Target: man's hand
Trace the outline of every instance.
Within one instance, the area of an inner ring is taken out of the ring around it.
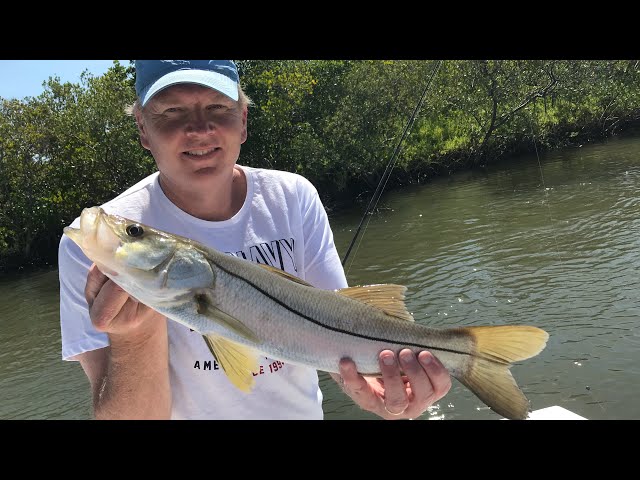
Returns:
[[[385,419],[413,419],[423,414],[427,408],[447,394],[451,387],[451,377],[440,361],[429,352],[423,350],[417,357],[410,349],[404,349],[399,354],[400,364],[391,350],[383,350],[379,356],[379,361],[382,377],[365,377],[357,373],[356,365],[352,360],[345,358],[340,361],[340,377],[332,375],[341,385],[344,391],[363,409],[376,414]]]
[[[90,316],[93,324],[97,330],[113,335],[125,335],[141,333],[148,329],[152,330],[159,326],[159,320],[164,317],[152,309],[134,299],[126,292],[107,277],[93,264],[88,272],[85,290],[85,297],[88,303]]]

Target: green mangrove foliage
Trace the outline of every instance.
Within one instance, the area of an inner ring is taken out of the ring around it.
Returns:
[[[432,72],[436,74],[401,150],[387,188],[428,179],[432,176],[485,165],[511,154],[543,148],[559,148],[617,134],[640,120],[640,62],[635,60],[584,61],[572,60],[476,60],[435,61],[347,60],[269,61],[238,60],[244,89],[253,101],[249,114],[249,137],[242,150],[240,164],[294,171],[306,176],[316,185],[326,205],[335,205],[362,197],[367,201],[384,172]],[[133,66],[115,63],[102,77],[84,73],[79,84],[63,83],[57,78],[49,78],[41,95],[20,100],[0,98],[0,271],[30,265],[55,264],[61,229],[78,215],[82,208],[107,201],[156,169],[152,157],[140,146],[134,120],[123,112],[135,99]]]

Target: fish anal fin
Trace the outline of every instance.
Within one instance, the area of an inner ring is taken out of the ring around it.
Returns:
[[[414,321],[413,316],[408,312],[404,301],[405,297],[406,287],[402,285],[390,284],[378,284],[372,285],[349,287],[337,290],[336,292],[357,301],[368,304],[379,309],[388,315],[403,320],[410,321]]]
[[[225,373],[232,384],[242,391],[248,393],[251,391],[255,383],[253,372],[257,372],[259,368],[258,359],[258,353],[252,349],[214,334],[205,334],[203,337],[212,354]]]
[[[212,299],[212,295],[205,292],[201,292],[196,294],[194,298],[197,306],[197,313],[206,316],[213,321],[221,325],[246,339],[255,343],[261,343],[256,334],[239,320],[216,307]]]

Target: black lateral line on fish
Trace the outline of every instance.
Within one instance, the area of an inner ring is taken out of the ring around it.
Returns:
[[[221,270],[230,275],[243,281],[258,291],[265,296],[289,311],[323,328],[339,333],[373,341],[378,341],[398,344],[399,342],[384,338],[380,338],[352,332],[327,325],[296,310],[268,293],[247,279],[226,269],[209,258],[208,261],[213,263]],[[438,347],[425,345],[409,342],[401,342],[402,345],[418,347],[428,350],[432,350],[464,355],[472,355],[468,352]]]

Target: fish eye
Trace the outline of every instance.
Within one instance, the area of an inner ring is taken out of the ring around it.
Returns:
[[[126,232],[129,236],[133,237],[137,237],[141,236],[144,232],[143,227],[137,224],[131,224],[126,227]]]

